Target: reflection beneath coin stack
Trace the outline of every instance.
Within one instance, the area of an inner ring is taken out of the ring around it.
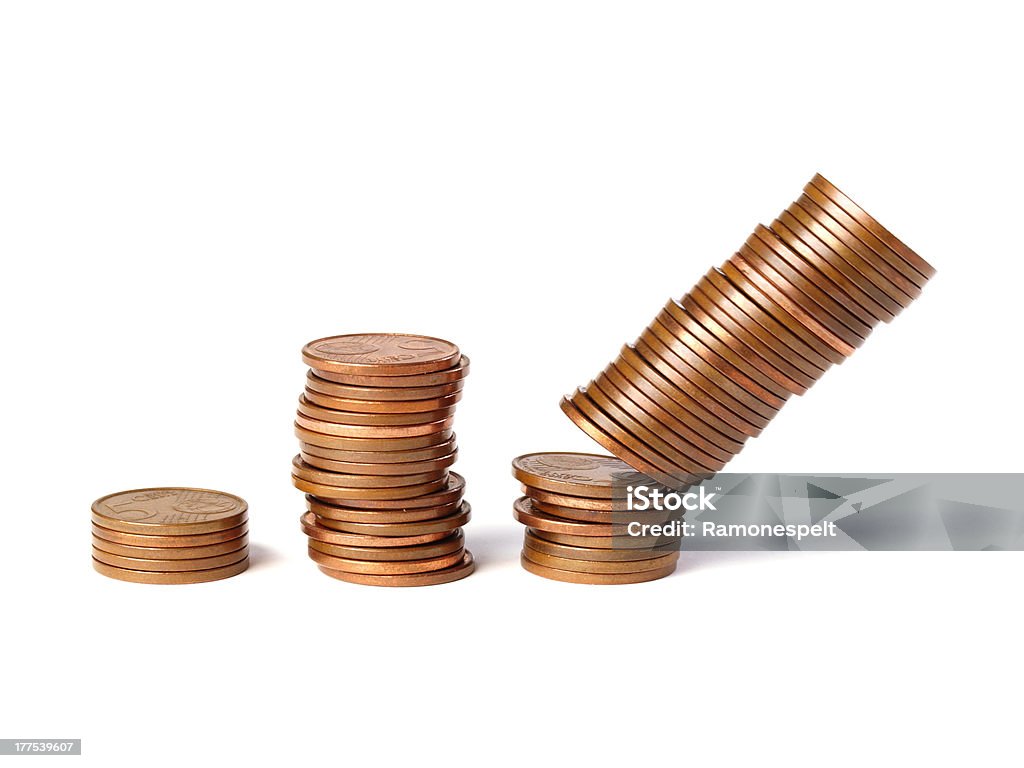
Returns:
[[[459,401],[470,362],[453,343],[431,337],[396,334],[355,334],[318,339],[303,347],[303,359],[310,367],[294,426],[301,450],[292,463],[292,483],[306,494],[307,511],[300,520],[308,539],[308,554],[324,574],[343,581],[378,586],[425,586],[455,581],[472,573],[473,557],[465,547],[461,528],[470,519],[470,506],[463,498],[465,480],[450,469],[458,455],[453,425],[455,405]]]

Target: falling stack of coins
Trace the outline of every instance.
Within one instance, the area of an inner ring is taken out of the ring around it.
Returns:
[[[935,270],[822,176],[817,175],[804,187],[804,194],[768,227],[758,226],[739,251],[719,269],[711,269],[683,299],[670,301],[633,344],[624,346],[619,355],[597,378],[561,400],[561,409],[584,432],[635,469],[675,488],[690,484],[721,470],[748,438],[759,434],[792,394],[803,394],[833,363],[840,363],[862,344],[877,323],[891,320],[914,300]]]
[[[447,583],[471,574],[474,564],[460,528],[470,520],[470,506],[463,498],[465,479],[449,469],[457,458],[456,439],[452,429],[455,408],[469,369],[469,360],[451,342],[423,336],[392,334],[362,334],[330,337],[311,342],[303,348],[303,361],[310,366],[294,429],[300,441],[300,454],[293,459],[292,483],[306,494],[307,510],[300,523],[308,538],[308,553],[323,573],[342,581],[379,586],[418,586]]]
[[[100,573],[118,580],[155,584],[176,584],[206,582],[227,578],[245,571],[248,566],[247,503],[239,497],[222,492],[188,488],[154,488],[121,492],[98,499],[92,506],[93,566]]]
[[[512,473],[521,482],[524,495],[514,503],[514,517],[527,527],[521,561],[523,567],[534,574],[559,581],[588,584],[625,584],[651,581],[673,574],[680,555],[678,537],[629,535],[626,520],[662,523],[669,519],[664,512],[627,513],[626,489],[633,484],[650,484],[649,480],[615,457],[581,453],[548,452],[523,455],[512,461]]]

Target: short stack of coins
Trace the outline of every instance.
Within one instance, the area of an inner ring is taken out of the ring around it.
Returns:
[[[572,452],[546,452],[521,455],[512,461],[512,475],[521,482],[524,495],[514,502],[514,517],[527,528],[520,560],[523,568],[539,576],[565,582],[587,584],[627,584],[651,581],[673,574],[679,559],[680,538],[630,534],[629,521],[667,522],[667,516],[661,512],[632,513],[627,511],[628,502],[624,491],[634,484],[651,485],[651,481],[615,457]]]
[[[936,270],[819,174],[804,187],[804,194],[768,227],[758,226],[739,251],[718,269],[711,269],[682,300],[671,299],[632,345],[625,345],[616,359],[586,386],[561,399],[561,409],[584,432],[635,469],[673,488],[688,485],[719,472],[749,437],[759,435],[791,395],[804,393],[834,363],[840,363],[861,345],[879,321],[890,321],[919,295]]]
[[[177,584],[207,582],[226,578],[244,572],[249,565],[247,504],[243,499],[223,492],[189,488],[153,488],[121,492],[103,497],[92,504],[93,568],[105,576],[125,581],[155,584]]]
[[[458,455],[452,420],[470,363],[453,343],[430,337],[399,334],[354,334],[318,339],[303,347],[302,358],[310,368],[294,425],[301,453],[293,459],[292,482],[306,494],[307,511],[300,520],[308,541],[308,554],[324,574],[343,581],[376,586],[424,586],[451,582],[468,576],[474,568],[472,554],[465,548],[462,527],[470,518],[470,505],[463,499],[465,480],[450,469]]]

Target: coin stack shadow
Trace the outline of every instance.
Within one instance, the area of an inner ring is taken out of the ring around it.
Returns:
[[[877,323],[891,320],[917,297],[935,269],[820,175],[815,176],[795,203],[788,207],[769,227],[758,226],[739,251],[718,269],[711,269],[682,300],[671,299],[632,345],[625,345],[613,362],[586,386],[561,399],[561,410],[584,432],[635,469],[673,487],[688,486],[721,470],[748,438],[759,435],[791,395],[804,393],[834,363],[840,363],[862,344]]]
[[[376,586],[422,586],[446,583],[469,576],[474,567],[472,555],[465,547],[462,527],[470,520],[470,505],[463,498],[465,479],[450,469],[458,454],[452,422],[470,362],[453,344],[425,337],[384,334],[337,336],[308,343],[303,350],[303,359],[310,366],[294,429],[300,443],[300,454],[293,459],[292,483],[306,494],[307,511],[300,520],[308,539],[308,554],[324,574],[343,581]]]
[[[93,567],[99,573],[118,580],[154,584],[176,584],[209,582],[234,576],[246,570],[249,564],[247,503],[237,496],[217,491],[189,488],[149,488],[117,493],[98,499],[92,506]]]
[[[524,495],[514,502],[514,518],[527,527],[521,557],[522,568],[545,578],[572,583],[593,584],[627,584],[651,581],[670,575],[675,571],[680,555],[680,538],[676,536],[629,535],[627,522],[665,523],[675,516],[662,512],[628,512],[625,491],[631,484],[651,484],[649,480],[615,457],[581,453],[548,452],[521,455],[512,461],[512,475],[521,482]]]

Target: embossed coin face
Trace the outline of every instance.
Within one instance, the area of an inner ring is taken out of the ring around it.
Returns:
[[[348,374],[395,375],[411,375],[435,372],[451,367],[460,357],[459,348],[450,342],[432,337],[398,334],[353,334],[319,339],[306,344],[302,352],[304,362],[317,370]]]
[[[649,484],[653,482],[618,458],[593,454],[569,452],[541,452],[528,454],[515,458],[512,463],[513,476],[528,486],[563,494],[597,498],[611,498],[613,494],[613,484],[617,481],[626,484]]]
[[[128,533],[166,535],[186,535],[225,530],[241,525],[247,518],[247,504],[243,499],[228,493],[203,489],[183,488],[150,488],[115,493],[95,501],[92,506],[92,518],[94,523],[107,529]]]

